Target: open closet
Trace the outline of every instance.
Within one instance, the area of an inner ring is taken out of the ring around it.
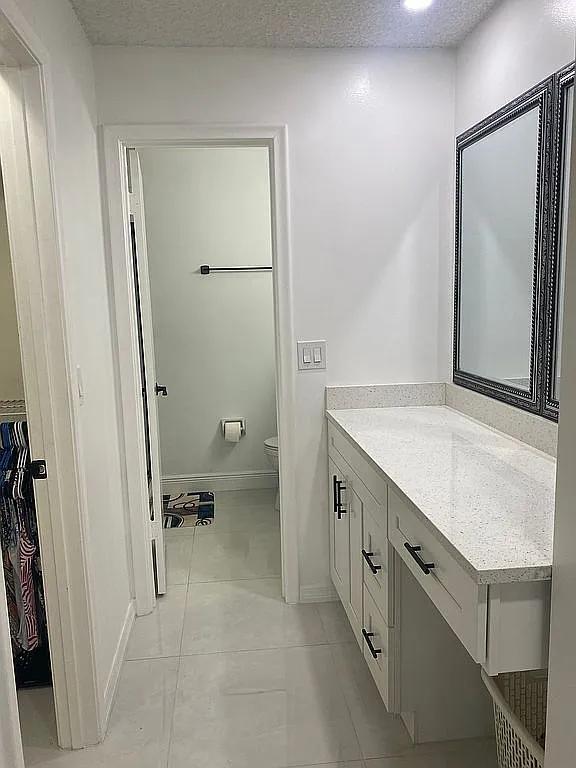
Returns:
[[[41,478],[46,474],[45,463],[31,460],[29,435],[14,284],[13,279],[4,187],[0,177],[0,358],[2,362],[0,369],[0,541],[15,681],[18,689],[47,688],[52,683],[46,604],[33,477]]]

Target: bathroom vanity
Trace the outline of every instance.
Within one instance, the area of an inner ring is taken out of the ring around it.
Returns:
[[[332,579],[364,656],[388,710],[402,714],[415,742],[479,736],[486,731],[479,666],[490,675],[521,670],[535,670],[547,667],[554,507],[555,459],[445,406],[425,406],[335,410],[327,412],[330,497],[330,562]]]

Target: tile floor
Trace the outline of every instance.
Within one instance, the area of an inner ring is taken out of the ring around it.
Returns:
[[[387,714],[338,603],[288,606],[281,599],[279,519],[273,508],[274,494],[269,491],[217,493],[215,523],[209,527],[166,530],[168,592],[153,615],[137,619],[131,638],[107,737],[103,745],[70,754],[56,748],[50,691],[23,692],[20,696],[27,767],[54,768],[289,768],[293,766],[321,766],[325,768],[496,768],[492,744],[468,742],[412,747],[402,722]]]

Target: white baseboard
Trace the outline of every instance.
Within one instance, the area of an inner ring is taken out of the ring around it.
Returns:
[[[220,473],[197,475],[175,475],[162,477],[162,491],[167,493],[180,492],[251,490],[255,489],[278,488],[278,473],[272,470],[231,473]]]
[[[111,712],[115,697],[121,670],[135,618],[135,610],[134,601],[130,600],[117,646],[109,676],[105,687],[103,705],[103,731],[102,738],[106,733]]]
[[[303,603],[328,602],[337,601],[339,598],[335,588],[331,585],[320,585],[316,586],[304,586],[300,588],[300,602]]]

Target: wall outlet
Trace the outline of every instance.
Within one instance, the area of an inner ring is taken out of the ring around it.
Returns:
[[[326,369],[326,341],[304,341],[297,343],[298,357],[298,370],[302,371],[309,370],[322,370]]]

